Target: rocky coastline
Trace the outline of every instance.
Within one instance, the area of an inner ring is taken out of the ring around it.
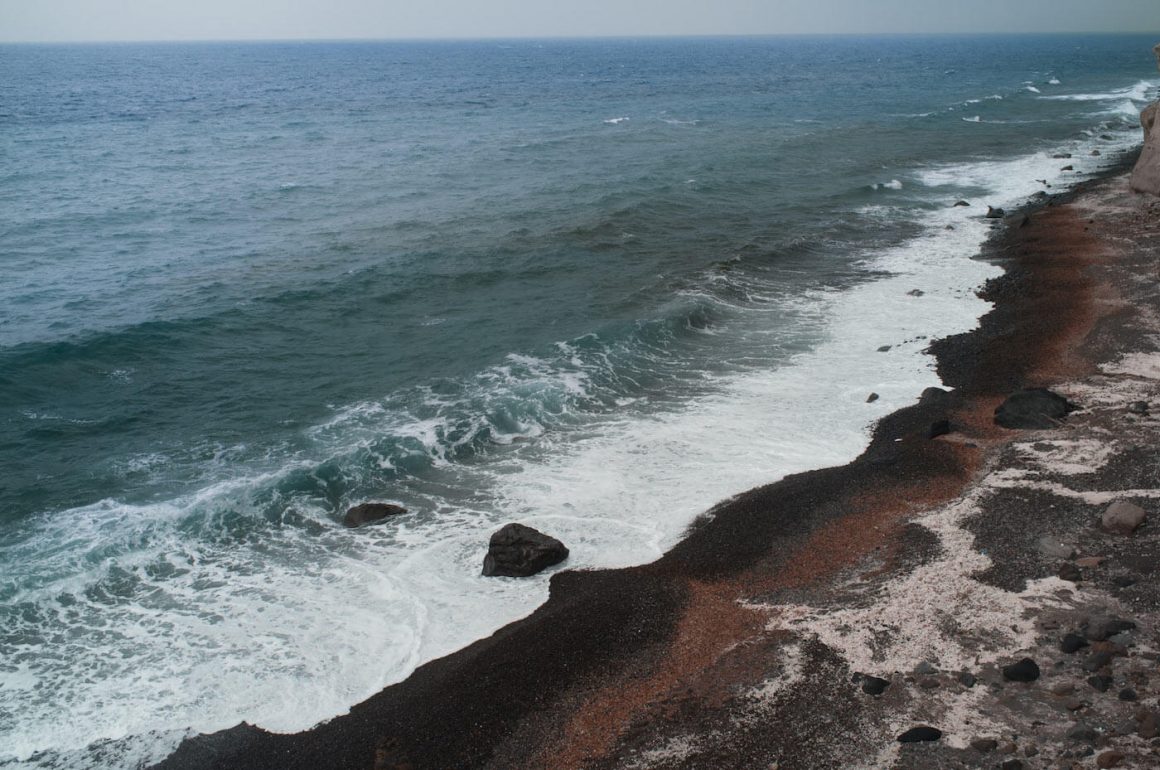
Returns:
[[[280,736],[247,726],[189,740],[160,768],[536,768],[1143,767],[1160,764],[1160,534],[1155,530],[1160,496],[1160,201],[1131,193],[1125,172],[1042,204],[1020,226],[1004,225],[986,255],[1007,269],[983,291],[997,305],[976,331],[932,345],[947,387],[882,420],[866,453],[847,466],[801,474],[738,496],[708,512],[681,543],[656,563],[627,570],[559,573],[551,579],[551,599],[534,614],[451,656],[425,665],[407,679],[309,732]],[[1029,387],[1048,387],[1078,408],[1037,428],[1003,428],[994,412],[1011,394]],[[1144,524],[1118,531],[1101,519],[1115,502],[1143,509]]]
[[[1139,167],[1037,202],[1018,215],[996,220],[996,234],[984,255],[1006,269],[980,293],[996,304],[977,330],[932,344],[946,390],[929,389],[918,403],[881,420],[865,453],[848,465],[800,474],[723,502],[694,523],[685,539],[657,562],[627,570],[557,572],[549,601],[536,612],[459,652],[424,665],[407,679],[308,732],[279,736],[247,725],[187,740],[159,769],[290,768],[590,768],[1088,768],[1160,766],[1160,261],[1160,200],[1138,194]]]

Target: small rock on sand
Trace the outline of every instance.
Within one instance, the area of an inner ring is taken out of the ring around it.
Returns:
[[[1089,617],[1085,632],[1086,638],[1092,641],[1100,642],[1122,632],[1134,630],[1138,625],[1134,622],[1126,619],[1103,616]]]
[[[1060,541],[1059,539],[1051,536],[1043,536],[1037,542],[1036,546],[1038,551],[1043,555],[1053,559],[1068,560],[1074,557],[1076,552],[1073,547]]]
[[[975,738],[970,743],[970,747],[981,753],[988,753],[995,750],[997,748],[998,744],[997,740],[990,738]]]
[[[1105,751],[1097,756],[1096,763],[1097,767],[1102,768],[1112,768],[1120,766],[1120,765],[1126,757],[1122,752],[1114,751]]]
[[[1085,647],[1089,647],[1089,642],[1083,637],[1077,634],[1070,633],[1065,635],[1061,641],[1060,647],[1061,651],[1067,654],[1072,654]]]
[[[1028,682],[1034,681],[1038,679],[1040,675],[1040,670],[1035,661],[1029,658],[1024,658],[1017,662],[1003,667],[1002,672],[1003,677],[1009,681]]]
[[[933,727],[922,725],[910,729],[898,736],[897,741],[900,743],[912,743],[938,741],[942,736],[942,731]]]
[[[947,420],[939,420],[931,424],[928,428],[926,433],[927,439],[934,439],[951,433],[953,430],[951,423]]]
[[[874,696],[881,695],[890,685],[889,681],[881,678],[869,675],[863,675],[861,682],[861,689],[867,694]]]
[[[1072,582],[1078,582],[1082,579],[1082,575],[1081,571],[1077,565],[1068,561],[1061,566],[1058,573],[1058,577],[1062,580]]]
[[[1130,535],[1146,520],[1146,513],[1143,508],[1126,501],[1116,501],[1109,506],[1103,514],[1101,523],[1104,529],[1109,532],[1122,535]]]
[[[1003,427],[1013,429],[1047,429],[1059,427],[1059,421],[1076,408],[1066,398],[1044,388],[1033,388],[1020,391],[1008,397],[995,411],[994,422]]]

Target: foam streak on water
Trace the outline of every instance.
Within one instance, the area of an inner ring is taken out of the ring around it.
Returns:
[[[488,534],[513,519],[547,530],[571,547],[570,568],[620,567],[655,560],[712,504],[786,474],[849,461],[865,447],[874,422],[937,383],[929,341],[971,329],[987,308],[974,291],[998,269],[974,259],[993,226],[981,213],[1092,176],[1138,143],[1133,112],[1156,90],[1125,38],[977,39],[590,42],[586,43],[72,48],[5,50],[12,67],[41,75],[29,88],[6,85],[0,113],[10,165],[0,180],[0,386],[0,745],[0,768],[133,767],[161,758],[185,735],[248,722],[287,732],[330,718],[415,669],[533,611],[546,597],[548,573],[527,580],[485,579],[478,574]],[[369,499],[400,502],[411,514],[354,532],[339,525],[345,507]]]

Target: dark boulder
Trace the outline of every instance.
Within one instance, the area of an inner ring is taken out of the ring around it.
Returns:
[[[569,556],[569,550],[558,540],[529,527],[516,523],[506,525],[491,536],[488,551],[483,563],[483,576],[525,577],[533,575],[546,568],[564,561]]]
[[[942,731],[936,728],[928,726],[916,726],[898,736],[897,741],[900,743],[912,743],[938,741],[942,736]]]
[[[861,679],[861,688],[864,693],[874,696],[881,695],[890,685],[890,681],[870,675],[863,675]]]
[[[926,432],[927,439],[934,439],[949,434],[953,432],[953,426],[949,421],[944,419],[935,422],[930,425]]]
[[[1073,654],[1085,647],[1089,647],[1089,642],[1083,637],[1077,634],[1070,633],[1065,635],[1061,641],[1060,646],[1061,651],[1067,654]]]
[[[866,400],[866,403],[872,403],[876,401],[880,398],[879,394],[873,392],[869,394]]]
[[[985,216],[988,219],[1003,219],[1006,215],[1005,209],[999,208],[995,208],[988,206],[988,210]]]
[[[349,509],[343,518],[343,524],[349,528],[354,528],[380,521],[387,518],[407,513],[406,509],[398,505],[383,503],[363,503]]]
[[[950,392],[941,388],[933,387],[928,387],[922,391],[919,401],[922,404],[935,404],[944,405],[948,403],[950,399]]]
[[[953,205],[953,207],[969,207],[970,203],[964,200],[957,200]]]
[[[1025,682],[1029,682],[1036,681],[1040,676],[1040,670],[1035,661],[1029,658],[1024,658],[1017,662],[1003,667],[1002,672],[1003,677],[1008,681]]]
[[[1058,427],[1059,421],[1077,408],[1063,397],[1044,388],[1033,388],[1020,391],[1010,396],[995,410],[994,421],[1000,426],[1013,429],[1045,429]]]

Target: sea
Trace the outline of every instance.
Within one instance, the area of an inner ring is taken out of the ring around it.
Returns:
[[[848,462],[866,448],[874,422],[938,384],[929,342],[974,328],[988,307],[976,290],[1001,269],[977,257],[994,226],[986,207],[1014,208],[1122,165],[1141,144],[1138,114],[1160,85],[1149,36],[783,37],[485,41],[0,45],[0,768],[141,768],[166,757],[184,736],[246,723],[293,732],[332,718],[423,664],[484,637],[542,604],[554,571],[632,566],[657,559],[713,504],[788,474]],[[530,579],[481,577],[490,533],[518,521],[560,538],[572,551],[568,562]],[[355,530],[341,525],[346,508],[365,501],[395,502],[409,513]]]

